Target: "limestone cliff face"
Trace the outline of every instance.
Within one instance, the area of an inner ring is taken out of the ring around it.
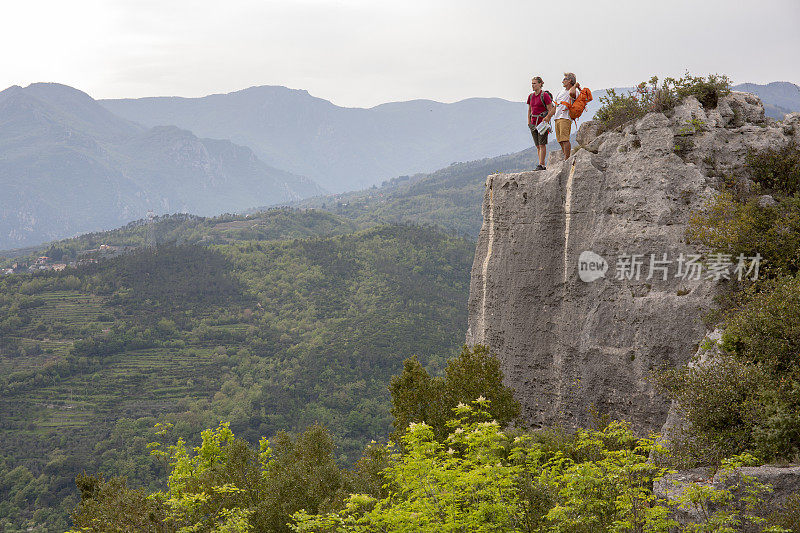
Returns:
[[[500,360],[508,384],[514,388],[523,406],[523,417],[532,426],[554,424],[587,425],[594,411],[630,421],[640,431],[660,429],[670,403],[656,392],[648,377],[655,368],[686,364],[707,332],[702,317],[711,307],[720,283],[701,274],[701,279],[687,279],[678,271],[680,258],[704,252],[685,241],[688,218],[721,188],[724,175],[744,178],[744,156],[749,148],[786,144],[793,137],[800,141],[800,114],[790,115],[783,124],[767,120],[759,99],[743,93],[732,93],[710,111],[690,97],[668,117],[653,112],[620,132],[592,135],[592,123],[585,124],[578,139],[585,145],[568,160],[551,165],[546,171],[494,175],[487,177],[482,226],[472,271],[467,344],[487,344]],[[590,282],[589,258],[602,267],[597,255],[608,263],[605,276]],[[637,280],[635,269],[616,265],[642,262]],[[584,251],[584,255],[583,276],[579,275],[579,259]]]

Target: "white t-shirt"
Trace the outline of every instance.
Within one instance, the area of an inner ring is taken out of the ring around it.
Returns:
[[[573,102],[569,95],[569,89],[563,89],[556,95],[554,103],[558,104],[556,105],[556,111],[554,115],[554,119],[570,119],[569,112],[568,108],[564,105],[560,103],[564,101]]]

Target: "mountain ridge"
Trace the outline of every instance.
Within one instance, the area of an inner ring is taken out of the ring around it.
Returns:
[[[149,125],[172,124],[189,129],[199,135],[228,139],[251,147],[267,163],[311,178],[333,192],[365,188],[398,175],[434,170],[453,162],[517,151],[526,147],[530,134],[524,126],[520,127],[518,118],[524,114],[524,103],[494,98],[472,98],[454,103],[442,103],[423,99],[406,102],[388,102],[369,108],[345,108],[311,95],[307,91],[277,86],[256,86],[240,91],[197,98],[155,97],[136,99],[101,100],[101,104],[119,115]]]
[[[254,203],[274,204],[322,193],[322,189],[308,179],[270,167],[258,159],[248,147],[239,147],[227,140],[202,139],[187,131],[176,128],[151,129],[115,115],[98,104],[86,93],[61,84],[33,84],[25,88],[15,86],[0,92],[0,183],[7,193],[0,198],[0,248],[16,248],[94,230],[114,227],[144,216],[150,210],[158,212],[186,210],[208,215],[248,208]]]

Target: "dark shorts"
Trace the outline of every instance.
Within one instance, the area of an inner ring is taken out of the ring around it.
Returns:
[[[529,123],[529,128],[531,132],[533,138],[534,144],[536,147],[544,145],[547,145],[548,139],[549,131],[543,134],[539,134],[538,130],[537,130],[535,125]]]

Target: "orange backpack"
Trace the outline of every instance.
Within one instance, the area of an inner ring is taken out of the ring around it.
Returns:
[[[584,87],[581,89],[574,102],[571,103],[567,102],[559,102],[568,108],[570,119],[575,120],[581,116],[586,106],[593,98],[590,89]]]

